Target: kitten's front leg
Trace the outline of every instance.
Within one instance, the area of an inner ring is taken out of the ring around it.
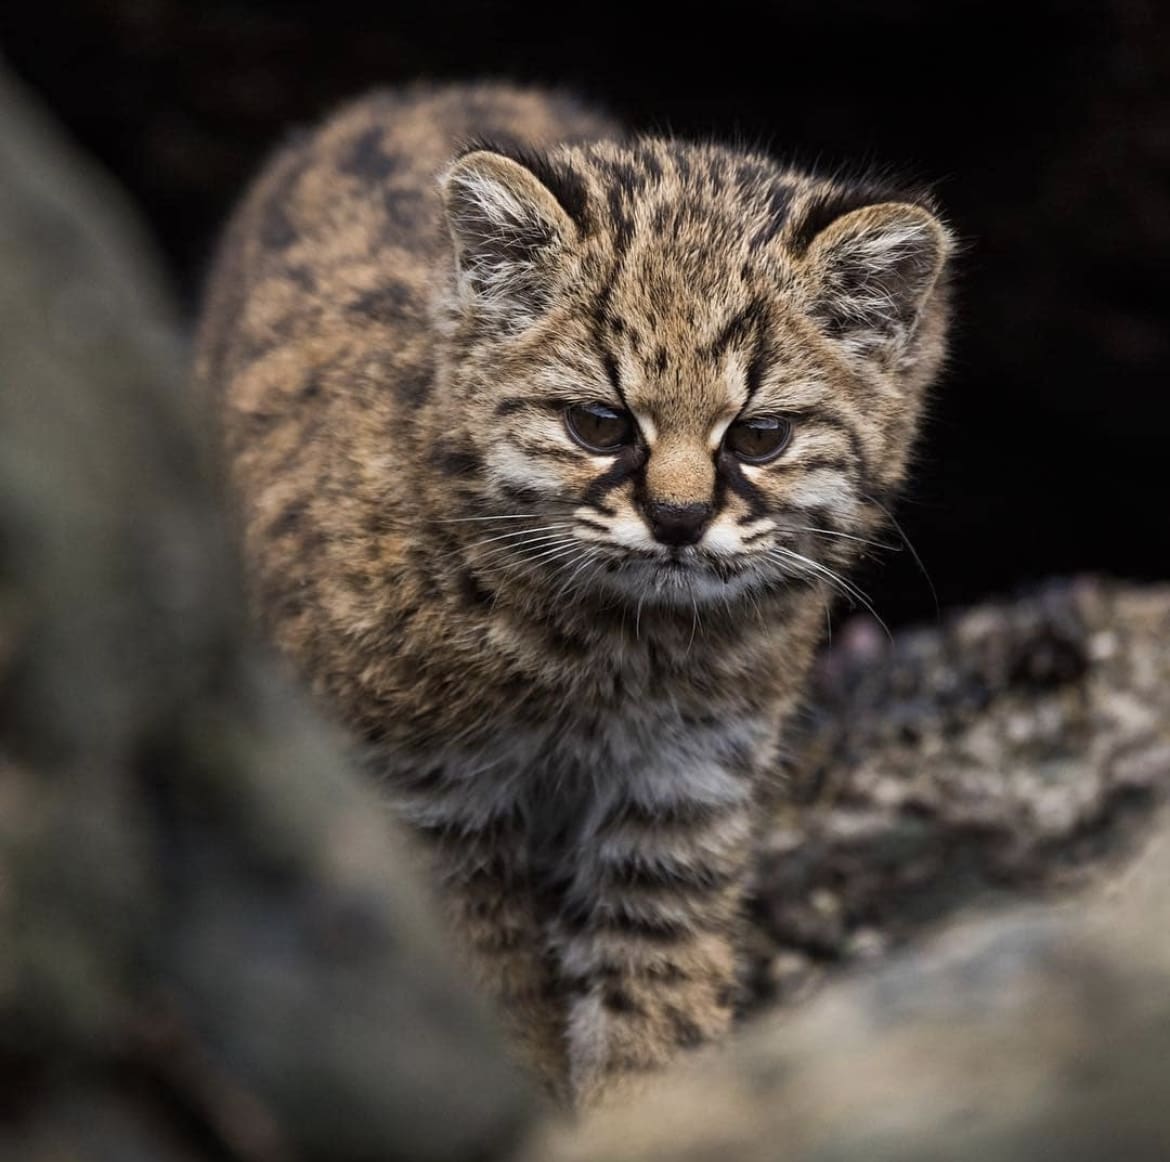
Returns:
[[[465,956],[470,973],[484,994],[494,1000],[514,1050],[558,1101],[566,1097],[566,1061],[563,1012],[557,976],[542,917],[538,915],[521,832],[498,822],[478,828],[468,826],[419,828],[448,921]]]
[[[735,997],[738,937],[751,834],[749,803],[678,802],[659,809],[628,800],[615,808],[583,846],[562,919],[562,967],[569,990],[568,1037],[570,1080],[575,1102],[583,1106],[632,1088],[639,1076],[670,1061],[678,1052],[719,1038],[730,1025]]]

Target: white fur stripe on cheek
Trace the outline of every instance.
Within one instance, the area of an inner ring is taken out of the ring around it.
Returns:
[[[517,447],[504,443],[497,443],[487,454],[485,461],[487,473],[494,482],[518,487],[529,487],[557,489],[564,485],[563,478],[552,463],[545,462]]]
[[[856,507],[858,500],[855,489],[846,476],[836,469],[827,468],[812,471],[802,477],[786,491],[785,498],[788,502],[808,507],[821,507],[851,510]]]

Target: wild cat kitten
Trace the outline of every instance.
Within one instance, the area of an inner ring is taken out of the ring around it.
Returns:
[[[377,95],[349,108],[274,158],[230,226],[212,277],[198,348],[198,378],[217,401],[257,609],[269,631],[335,715],[365,741],[397,812],[422,840],[445,906],[480,980],[498,998],[521,1046],[552,1087],[585,1102],[727,1029],[734,998],[736,938],[754,818],[840,574],[874,533],[903,474],[923,395],[943,356],[948,233],[922,197],[800,173],[738,149],[623,136],[615,126],[564,98],[501,87],[459,87]]]

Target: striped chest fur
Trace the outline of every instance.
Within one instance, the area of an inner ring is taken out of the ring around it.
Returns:
[[[614,124],[563,97],[488,85],[381,94],[348,108],[274,157],[229,225],[211,278],[197,347],[196,378],[215,408],[258,619],[332,713],[353,732],[396,812],[408,824],[471,970],[499,1003],[519,1048],[555,1092],[587,1102],[727,1029],[733,1005],[739,911],[755,817],[833,596],[856,593],[845,572],[878,536],[905,471],[926,391],[943,357],[949,234],[923,193],[808,174],[740,149],[624,135]]]

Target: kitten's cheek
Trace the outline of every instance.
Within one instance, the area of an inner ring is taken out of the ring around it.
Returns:
[[[826,508],[838,511],[851,510],[856,507],[857,499],[854,487],[840,472],[829,468],[810,472],[794,481],[784,494],[784,499],[788,504],[808,508]]]
[[[488,478],[494,485],[519,489],[526,488],[554,492],[562,488],[564,483],[562,474],[555,464],[543,461],[538,457],[506,443],[501,443],[492,447],[485,456],[485,464]]]

